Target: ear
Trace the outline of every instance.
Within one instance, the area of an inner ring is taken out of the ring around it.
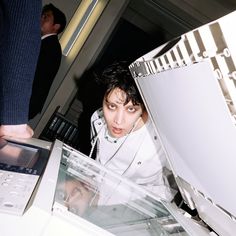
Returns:
[[[58,32],[59,28],[60,30],[61,25],[59,24],[55,24],[53,25],[55,32]]]

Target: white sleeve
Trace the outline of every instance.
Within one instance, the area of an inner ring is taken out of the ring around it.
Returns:
[[[102,118],[103,114],[102,112],[102,108],[100,108],[94,112],[91,117],[90,122],[90,137],[91,143],[92,145],[95,137],[96,137],[97,133],[97,132],[95,124],[97,120]]]

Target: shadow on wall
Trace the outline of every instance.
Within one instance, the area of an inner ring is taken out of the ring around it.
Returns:
[[[83,110],[79,117],[78,122],[78,131],[79,129],[78,138],[78,144],[77,146],[80,151],[88,155],[90,151],[91,147],[90,142],[90,120],[91,116],[95,110],[102,106],[103,95],[105,91],[103,87],[98,83],[96,81],[97,74],[95,70],[89,70],[78,80],[76,80],[78,88],[77,99],[82,103],[83,109]]]

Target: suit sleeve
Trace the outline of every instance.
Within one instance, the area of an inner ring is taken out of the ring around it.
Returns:
[[[10,0],[2,0],[0,6],[2,14],[1,30],[0,47],[0,124],[9,125],[26,124],[28,121],[28,117],[29,103],[34,75],[38,58],[41,40],[40,35],[40,21],[42,5],[41,0]]]

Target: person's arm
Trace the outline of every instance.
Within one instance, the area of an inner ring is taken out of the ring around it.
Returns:
[[[40,34],[40,19],[42,7],[42,3],[41,0],[19,0],[3,0],[0,7],[2,7],[4,14],[1,31],[2,35],[0,46],[0,125],[0,136],[7,135],[21,137],[31,137],[33,133],[32,129],[27,125],[28,119],[28,115],[29,103],[34,75],[39,52],[41,39]]]

